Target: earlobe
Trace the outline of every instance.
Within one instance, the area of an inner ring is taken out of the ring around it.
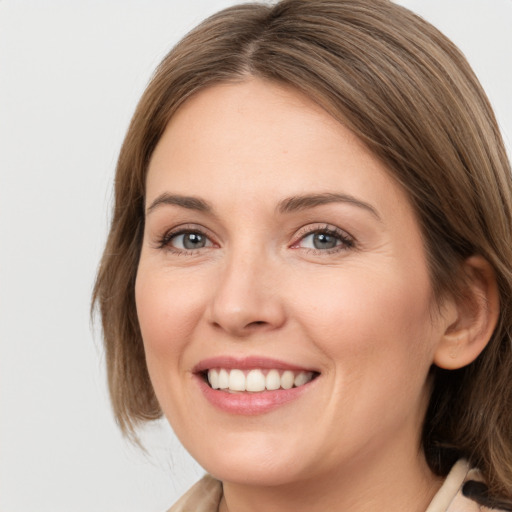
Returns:
[[[499,313],[499,297],[495,272],[489,262],[480,256],[472,256],[465,261],[463,270],[466,277],[466,282],[463,297],[456,299],[451,299],[450,309],[453,314],[436,349],[434,360],[434,364],[443,369],[459,369],[473,362],[485,348],[490,339],[498,321]]]

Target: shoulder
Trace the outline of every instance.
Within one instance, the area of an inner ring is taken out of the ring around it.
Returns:
[[[209,475],[206,475],[185,493],[167,512],[217,512],[222,495],[222,483]]]
[[[470,469],[465,477],[463,482],[447,512],[506,512],[505,509],[487,506],[482,503],[488,502],[487,487],[479,471],[475,469]]]
[[[507,512],[506,509],[496,508],[491,508],[482,504],[486,502],[486,492],[487,488],[480,472],[476,469],[472,469],[465,460],[459,460],[453,467],[442,486],[425,512]]]

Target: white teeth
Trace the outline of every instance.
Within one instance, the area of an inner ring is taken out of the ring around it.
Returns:
[[[229,374],[225,369],[221,369],[218,374],[219,376],[218,383],[219,389],[228,389],[229,387]]]
[[[266,389],[269,390],[276,390],[280,388],[281,386],[281,379],[278,371],[274,369],[273,369],[268,372],[268,373],[266,377]]]
[[[282,374],[281,379],[281,387],[285,389],[290,389],[293,387],[294,381],[295,376],[293,372],[290,371],[286,371]]]
[[[312,377],[312,375],[310,375],[310,372],[300,372],[300,373],[296,375],[294,379],[294,383],[295,387],[298,387],[303,385],[307,383]]]
[[[246,391],[246,379],[244,374],[242,370],[234,369],[229,372],[229,389],[233,391]]]
[[[212,388],[215,389],[219,389],[219,375],[217,371],[213,369],[209,371],[208,376],[209,382]]]
[[[252,392],[257,392],[265,390],[266,386],[266,382],[265,377],[260,370],[255,369],[250,371],[247,375],[246,380],[246,390]]]
[[[281,373],[276,369],[268,370],[265,376],[265,371],[258,369],[252,369],[246,373],[239,369],[233,369],[229,370],[222,368],[220,369],[210,369],[208,372],[208,381],[213,389],[218,389],[239,392],[247,391],[250,392],[261,392],[267,390],[289,389],[301,386],[309,382],[313,377],[313,372],[296,372],[288,370]]]

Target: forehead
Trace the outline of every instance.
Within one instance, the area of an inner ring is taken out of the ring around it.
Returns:
[[[307,97],[293,88],[257,79],[250,79],[240,83],[218,85],[202,90],[187,101],[171,119],[152,156],[148,173],[146,197],[148,203],[163,191],[187,195],[191,193],[219,202],[232,201],[240,197],[242,205],[279,201],[282,197],[314,192],[333,192],[364,196],[368,200],[381,201],[381,191],[386,187],[389,206],[393,209],[400,207],[409,208],[407,198],[385,167],[354,134]]]

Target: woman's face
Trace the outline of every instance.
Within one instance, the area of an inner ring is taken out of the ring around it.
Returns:
[[[151,159],[147,181],[146,224],[136,284],[136,304],[152,383],[163,410],[183,444],[207,471],[225,481],[272,485],[380,466],[417,457],[421,426],[429,393],[427,378],[436,347],[447,326],[432,303],[432,291],[419,227],[405,194],[386,171],[385,167],[345,128],[308,99],[292,89],[254,79],[242,83],[220,85],[204,90],[188,101],[171,120]]]

